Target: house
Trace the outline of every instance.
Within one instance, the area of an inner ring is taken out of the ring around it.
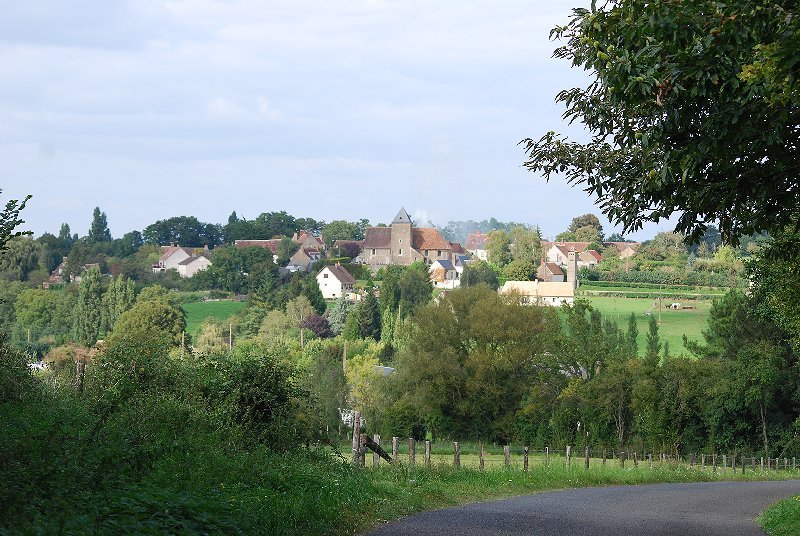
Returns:
[[[336,265],[324,267],[317,275],[316,279],[323,297],[327,300],[335,299],[353,292],[356,281],[350,273],[338,263]]]
[[[170,269],[174,269],[183,277],[191,277],[199,271],[207,269],[211,265],[209,248],[206,246],[202,249],[196,248],[182,247],[175,245],[161,247],[161,254],[158,261],[152,266],[153,273],[162,273]]]
[[[542,248],[545,253],[546,262],[551,262],[563,266],[567,264],[568,254],[570,251],[574,251],[579,254],[587,249],[589,245],[589,242],[550,242],[542,241]]]
[[[578,258],[578,268],[595,268],[600,261],[602,261],[602,256],[596,251],[591,249],[587,249],[579,253]]]
[[[278,246],[282,239],[269,239],[267,240],[235,240],[234,243],[235,248],[239,249],[249,247],[259,247],[268,249],[275,255],[277,255]]]
[[[64,283],[64,279],[66,264],[66,257],[62,257],[61,263],[52,271],[47,280],[42,283],[42,288],[47,289],[54,285],[59,285]]]
[[[615,247],[617,251],[620,259],[624,259],[629,258],[633,256],[637,253],[638,249],[642,244],[638,242],[605,242],[604,245],[607,248]]]
[[[175,269],[177,270],[180,263],[194,255],[194,248],[182,247],[173,244],[169,246],[161,246],[161,254],[158,261],[153,265],[152,269],[153,273],[160,273],[170,269]]]
[[[430,279],[436,288],[451,289],[460,286],[460,276],[451,260],[441,259],[433,262],[429,268]]]
[[[471,260],[469,256],[464,254],[460,254],[458,255],[454,255],[455,259],[453,264],[458,275],[459,281],[463,274],[464,270]]]
[[[321,259],[322,255],[319,249],[311,247],[300,247],[295,254],[292,255],[286,267],[293,272],[300,270],[309,271],[315,262]]]
[[[551,262],[546,262],[543,258],[537,271],[537,280],[544,282],[562,282],[566,281],[564,272],[559,265]]]
[[[181,277],[190,278],[194,276],[197,272],[205,270],[213,263],[204,255],[194,255],[180,262],[177,268],[178,272]]]
[[[405,210],[401,208],[389,227],[373,227],[367,228],[362,252],[357,259],[361,262],[369,265],[374,270],[387,265],[409,265],[416,261],[421,261],[429,264],[437,260],[450,260],[452,252],[451,244],[442,237],[438,230],[431,228],[415,228]]]
[[[485,248],[488,237],[488,233],[475,232],[468,235],[464,248],[469,253],[481,260],[486,261],[488,258],[488,253]]]
[[[533,305],[559,306],[565,303],[572,306],[574,299],[574,292],[575,288],[571,282],[552,282],[530,281],[506,281],[499,291],[502,294],[517,294],[520,298],[521,303]]]
[[[326,251],[326,246],[320,235],[320,237],[313,235],[310,230],[299,230],[292,236],[292,240],[296,243],[300,245],[301,248],[312,248],[321,251]]]

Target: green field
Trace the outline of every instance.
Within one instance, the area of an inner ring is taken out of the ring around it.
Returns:
[[[246,303],[229,300],[214,301],[196,302],[182,304],[181,306],[186,313],[186,332],[193,337],[198,334],[200,326],[205,319],[209,317],[219,320],[224,320],[244,309]]]
[[[683,337],[684,333],[690,340],[702,341],[702,332],[706,327],[706,323],[712,300],[701,300],[679,301],[682,305],[694,307],[690,309],[683,309],[673,310],[668,307],[672,302],[668,299],[663,300],[661,310],[656,306],[657,300],[650,299],[594,296],[583,297],[597,310],[601,312],[604,318],[610,318],[616,321],[622,330],[627,330],[628,320],[631,313],[635,313],[639,333],[638,342],[640,353],[644,352],[650,316],[645,313],[650,313],[659,322],[659,334],[662,341],[668,341],[671,355],[680,355],[687,352],[683,344]]]

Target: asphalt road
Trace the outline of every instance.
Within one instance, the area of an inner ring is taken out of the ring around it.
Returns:
[[[755,522],[755,518],[771,503],[793,495],[800,495],[800,480],[771,482],[726,482],[605,487],[576,489],[544,493],[427,512],[389,523],[370,531],[367,536],[411,535],[416,536],[552,535],[587,536],[613,535],[618,536],[662,535],[695,536],[739,536],[764,534]]]

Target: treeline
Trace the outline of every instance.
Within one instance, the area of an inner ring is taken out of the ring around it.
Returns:
[[[408,344],[395,356],[396,373],[374,381],[370,404],[362,408],[373,431],[389,436],[432,435],[437,438],[468,439],[503,442],[520,441],[541,447],[587,444],[596,447],[685,454],[696,452],[733,452],[774,456],[800,453],[796,437],[798,381],[797,357],[790,347],[788,334],[757,313],[759,306],[755,299],[734,291],[714,304],[704,342],[686,341],[692,356],[679,355],[660,341],[655,317],[651,319],[645,356],[636,355],[637,324],[632,319],[626,332],[581,301],[565,311],[563,327],[558,310],[524,306],[481,287],[453,291],[440,304],[423,307],[413,319]]]

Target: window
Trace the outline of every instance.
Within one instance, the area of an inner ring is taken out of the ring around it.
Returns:
[[[440,257],[442,253],[441,250],[437,250],[437,257]]]
[[[402,248],[398,250],[398,255],[402,255],[403,253],[403,252]]]
[[[323,276],[323,278],[327,279],[328,277],[328,273],[324,273]]]
[[[429,250],[425,250],[424,255],[425,253],[426,258],[429,254]]]
[[[376,249],[373,248],[372,251],[372,255],[375,255],[376,253]]]
[[[400,238],[399,241],[400,244],[402,244],[402,238]]]

